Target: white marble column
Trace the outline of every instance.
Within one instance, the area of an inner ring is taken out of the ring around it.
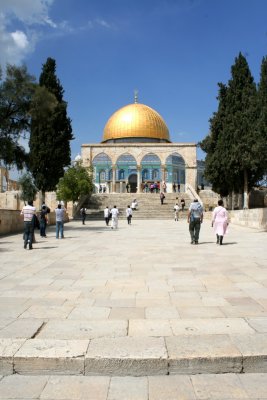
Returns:
[[[161,165],[161,176],[160,187],[160,191],[164,192],[163,191],[163,189],[162,185],[163,181],[166,181],[166,167],[165,165]]]
[[[141,166],[139,165],[137,165],[137,193],[140,193],[141,179]]]
[[[116,165],[113,165],[112,168],[112,193],[115,193],[116,191]]]

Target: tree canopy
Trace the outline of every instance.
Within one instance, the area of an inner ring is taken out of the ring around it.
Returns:
[[[33,179],[30,173],[28,172],[24,174],[23,174],[19,180],[18,181],[21,191],[20,195],[20,199],[24,201],[24,202],[28,201],[32,201],[35,200],[38,190],[35,185],[33,181]]]
[[[70,141],[73,139],[71,124],[71,120],[67,117],[67,104],[63,99],[64,92],[59,80],[56,75],[56,61],[49,57],[43,66],[39,81],[42,90],[46,90],[45,98],[42,97],[42,93],[40,90],[35,99],[35,103],[32,108],[31,113],[32,118],[31,123],[31,132],[29,145],[30,147],[30,169],[34,178],[36,185],[42,192],[55,190],[59,180],[64,174],[64,168],[70,165],[71,159]],[[50,97],[46,95],[49,91]]]
[[[0,82],[0,158],[6,166],[10,166],[15,165],[18,169],[22,169],[27,161],[27,154],[24,148],[19,141],[29,131],[30,125],[30,115],[29,111],[32,97],[35,90],[35,79],[32,75],[28,74],[26,66],[19,67],[10,65],[7,65],[5,79]]]
[[[266,133],[264,136],[263,121],[267,114],[264,111],[260,120],[261,108],[259,100],[259,92],[250,71],[246,58],[240,53],[231,69],[231,78],[226,85],[219,82],[218,109],[210,120],[210,134],[200,143],[200,147],[207,153],[205,165],[205,176],[212,184],[214,190],[222,195],[226,195],[230,192],[243,192],[245,193],[255,185],[263,175],[266,168],[266,154],[267,148]]]
[[[59,181],[57,188],[57,199],[65,202],[72,201],[74,202],[79,200],[81,196],[90,194],[93,190],[92,175],[88,173],[87,169],[82,166],[81,162],[77,162],[75,165],[67,169],[63,177]]]

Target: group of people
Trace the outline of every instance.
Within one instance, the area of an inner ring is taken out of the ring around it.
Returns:
[[[111,229],[117,229],[118,227],[118,223],[119,211],[116,205],[114,205],[114,206],[111,210],[107,205],[104,211],[104,219],[107,227],[109,223],[111,219]],[[131,222],[133,215],[133,210],[137,210],[138,204],[137,199],[134,199],[131,205],[132,206],[128,205],[126,209],[126,218],[129,226],[130,224],[131,226]]]
[[[216,244],[221,245],[223,244],[223,236],[227,233],[229,222],[229,218],[228,213],[223,204],[223,200],[220,199],[212,214],[212,220],[211,225],[213,228],[216,235]],[[189,224],[189,230],[191,238],[191,244],[199,244],[199,234],[202,222],[203,222],[203,208],[199,201],[196,198],[190,205],[188,212],[187,220]]]
[[[33,201],[28,201],[28,204],[24,206],[20,214],[23,215],[24,225],[23,239],[24,241],[24,249],[27,249],[27,246],[29,246],[29,250],[32,250],[35,237],[34,235],[34,231],[37,227],[40,231],[40,236],[46,238],[46,229],[49,222],[48,217],[49,212],[50,214],[50,208],[43,203],[40,210],[39,215],[39,219],[38,217],[36,209],[33,204]],[[64,237],[64,226],[65,208],[59,203],[55,210],[56,222],[56,238],[59,239],[59,236],[62,240]]]
[[[29,245],[29,250],[33,249],[34,234],[34,230],[36,227],[40,229],[40,237],[46,237],[46,229],[48,222],[48,214],[50,213],[50,209],[43,202],[38,219],[36,209],[33,205],[33,201],[28,201],[28,204],[24,206],[21,212],[24,219],[24,230],[23,237],[25,250]],[[200,202],[196,198],[190,205],[188,210],[187,221],[189,225],[189,230],[191,238],[191,244],[197,245],[199,242],[199,235],[203,218],[203,208]],[[223,244],[223,238],[227,231],[229,223],[228,211],[223,207],[223,201],[219,199],[218,205],[213,211],[211,224],[216,235],[216,242],[219,246]],[[60,203],[55,210],[56,222],[56,238],[64,239],[64,226],[65,208]],[[107,227],[112,220],[111,229],[118,229],[118,223],[119,211],[116,205],[111,209],[107,206],[104,210],[104,217]],[[136,199],[134,199],[131,206],[129,204],[126,209],[126,218],[129,225],[131,225],[133,210],[137,209],[138,204]],[[178,221],[180,208],[177,201],[174,207],[174,217],[175,221]],[[85,224],[86,208],[82,208],[80,211],[82,216],[82,223]],[[185,201],[181,198],[181,206],[183,211],[185,205]],[[162,191],[161,194],[165,197]]]

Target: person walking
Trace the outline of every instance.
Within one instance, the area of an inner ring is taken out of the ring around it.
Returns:
[[[167,187],[166,183],[167,182],[163,181],[162,186],[163,192],[166,193]]]
[[[179,213],[179,207],[177,203],[174,205],[174,215],[175,221],[178,221]]]
[[[216,243],[220,245],[224,244],[223,243],[223,238],[226,233],[227,233],[227,229],[229,224],[229,219],[227,210],[224,208],[223,204],[223,200],[220,199],[218,202],[218,206],[214,209],[212,216],[212,226],[216,235],[217,239]]]
[[[116,207],[116,205],[114,205],[114,206],[111,210],[112,220],[112,224],[111,228],[113,229],[117,229],[118,227],[118,219],[119,211]]]
[[[36,217],[36,209],[33,205],[33,201],[28,201],[28,205],[24,206],[21,212],[21,215],[23,215],[24,221],[24,232],[23,236],[24,242],[24,249],[28,248],[27,247],[28,242],[29,244],[29,250],[33,250],[32,249],[34,226],[34,214]]]
[[[82,209],[81,207],[80,213],[82,217],[82,224],[85,224],[86,215],[86,211],[87,209],[83,207]]]
[[[177,184],[173,183],[173,192],[176,193],[176,185]]]
[[[109,223],[111,216],[110,210],[108,206],[106,206],[106,208],[104,210],[104,219],[107,227],[108,225],[109,227]]]
[[[129,225],[131,225],[131,221],[133,213],[132,214],[132,210],[129,204],[126,209],[126,216],[128,224]]]
[[[185,205],[185,201],[182,197],[180,204],[181,202],[182,211],[184,211]]]
[[[126,192],[129,193],[129,190],[130,186],[128,182],[127,181],[126,188]]]
[[[161,191],[160,196],[161,205],[163,205],[163,204],[165,197],[164,193],[162,192]]]
[[[138,204],[137,199],[134,199],[131,204],[131,209],[133,210],[137,210]]]
[[[42,237],[46,237],[46,232],[47,222],[47,213],[48,215],[47,206],[44,204],[43,203],[40,213],[40,236]]]
[[[190,205],[188,213],[189,232],[190,232],[191,238],[191,244],[196,244],[197,246],[199,239],[199,234],[201,226],[201,224],[203,220],[203,208],[202,206],[196,198]]]
[[[64,237],[64,222],[65,208],[60,204],[57,205],[59,206],[55,209],[56,221],[56,238],[58,239],[60,234],[61,239],[65,238]]]

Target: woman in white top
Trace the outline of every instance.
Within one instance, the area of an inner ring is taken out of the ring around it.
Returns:
[[[218,205],[214,210],[212,216],[212,226],[217,237],[217,242],[215,243],[222,245],[223,240],[223,236],[227,233],[227,229],[229,222],[228,214],[227,210],[223,207],[223,202],[224,201],[220,200],[218,201]]]

